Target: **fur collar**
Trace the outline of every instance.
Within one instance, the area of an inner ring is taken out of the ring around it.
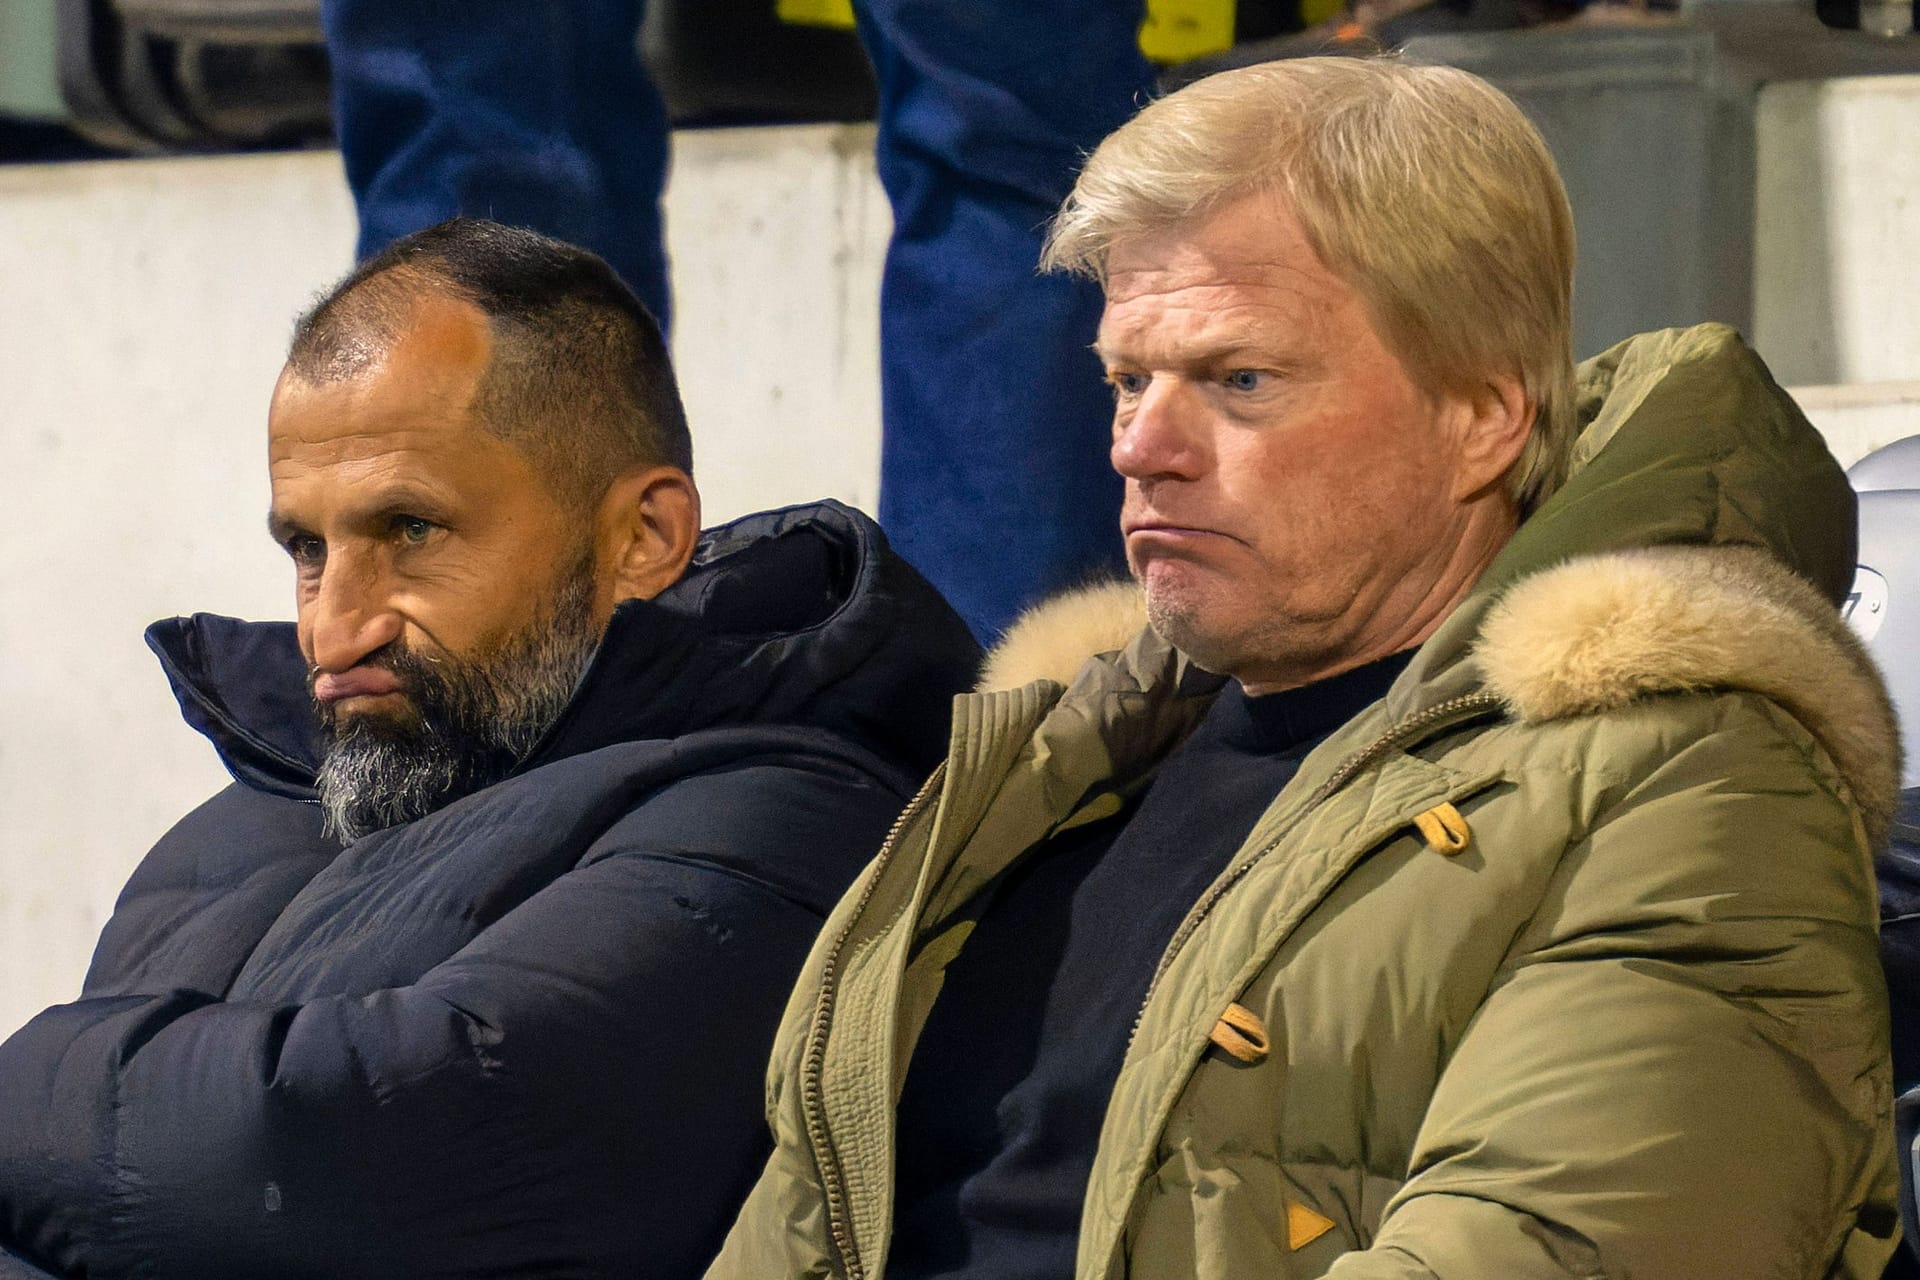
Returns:
[[[1800,722],[1827,751],[1858,802],[1870,839],[1878,848],[1899,798],[1899,740],[1892,706],[1871,658],[1825,597],[1767,553],[1755,548],[1674,546],[1579,558],[1522,580],[1503,596],[1483,623],[1474,658],[1487,684],[1521,720],[1536,722],[1604,711],[1653,694],[1728,688],[1750,690],[1769,698]]]
[[[976,691],[985,692],[1016,688],[1042,678],[1067,686],[1090,657],[1121,649],[1148,625],[1144,596],[1136,583],[1124,580],[1105,582],[1070,590],[1040,602],[1019,617],[987,654]]]
[[[1484,618],[1472,657],[1483,681],[1519,720],[1534,723],[1606,711],[1655,694],[1713,689],[1745,689],[1767,696],[1800,722],[1824,747],[1855,796],[1869,837],[1877,848],[1898,800],[1899,750],[1893,710],[1871,658],[1820,592],[1761,549],[1735,546],[1669,546],[1580,557],[1525,578],[1506,591]],[[1110,583],[1066,593],[1036,607],[1015,624],[988,657],[980,689],[1012,688],[1041,678],[1067,685],[1089,656],[1123,648],[1147,622],[1141,593],[1133,583]]]

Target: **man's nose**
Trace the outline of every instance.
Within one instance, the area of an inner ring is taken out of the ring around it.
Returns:
[[[1151,380],[1130,412],[1117,417],[1110,452],[1110,464],[1123,477],[1133,480],[1164,478],[1194,479],[1204,470],[1204,450],[1197,415],[1196,392],[1184,380],[1158,376]]]
[[[313,664],[319,671],[334,673],[349,670],[401,636],[402,623],[375,568],[346,557],[334,557],[324,567],[317,590],[308,603]]]

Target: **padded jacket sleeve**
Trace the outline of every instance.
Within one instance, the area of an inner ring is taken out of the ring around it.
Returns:
[[[1878,1258],[1895,1226],[1884,988],[1876,957],[1871,867],[1850,806],[1835,793],[1831,770],[1796,725],[1755,698],[1724,697],[1716,725],[1626,786],[1571,849],[1445,1069],[1415,1146],[1412,1175],[1390,1205],[1372,1248],[1338,1259],[1329,1280],[1565,1280],[1569,1277],[1638,1276],[1717,1280],[1866,1274],[1862,1265],[1835,1266],[1851,1250]]]
[[[690,1276],[707,1261],[766,1154],[760,1084],[775,1024],[822,913],[881,837],[900,800],[887,788],[769,768],[676,784],[674,813],[705,812],[698,833],[732,855],[717,861],[640,809],[596,844],[590,854],[411,985],[284,1006],[215,1000],[189,991],[92,999],[49,1010],[0,1047],[0,1240],[46,1267],[91,1277]],[[817,899],[752,868],[797,863],[818,873]]]

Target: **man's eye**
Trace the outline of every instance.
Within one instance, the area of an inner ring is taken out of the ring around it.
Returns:
[[[1232,390],[1247,392],[1259,389],[1262,381],[1262,375],[1258,370],[1238,369],[1230,372],[1226,375],[1225,382]]]
[[[325,557],[325,544],[319,538],[308,535],[295,535],[286,539],[284,543],[285,548],[291,559],[299,566],[317,565],[323,562]]]
[[[1108,378],[1117,395],[1132,397],[1144,393],[1148,382],[1147,376],[1140,373],[1117,371],[1109,373]]]
[[[395,530],[404,541],[410,544],[419,545],[427,540],[435,526],[430,522],[421,518],[404,516],[395,519]]]

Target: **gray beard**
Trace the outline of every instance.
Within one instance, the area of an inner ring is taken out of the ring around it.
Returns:
[[[491,655],[470,661],[397,649],[370,660],[398,674],[413,714],[402,719],[360,716],[341,721],[326,705],[319,708],[327,746],[315,781],[325,830],[345,843],[421,817],[506,778],[533,752],[567,707],[600,639],[591,621],[592,577],[585,567],[569,576],[547,611]]]

